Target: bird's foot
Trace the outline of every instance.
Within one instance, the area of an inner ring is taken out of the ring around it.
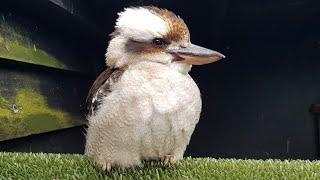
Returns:
[[[106,162],[102,164],[102,170],[108,172],[110,172],[112,167],[111,164],[111,163]]]
[[[163,159],[163,165],[165,166],[169,166],[170,167],[173,163],[173,155],[165,155]]]

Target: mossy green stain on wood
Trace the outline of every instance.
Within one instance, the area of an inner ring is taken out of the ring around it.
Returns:
[[[0,140],[1,140],[33,134],[50,131],[57,129],[69,127],[74,126],[74,119],[79,118],[61,110],[51,108],[48,106],[46,98],[34,89],[19,89],[13,102],[11,102],[5,98],[0,96],[0,133]],[[5,106],[1,105],[5,104]]]
[[[71,117],[67,113],[62,111],[63,110],[57,110],[53,109],[48,106],[46,98],[37,92],[33,90],[29,89],[22,89],[17,91],[16,101],[16,105],[21,109],[21,114],[25,115],[23,116],[26,121],[30,120],[31,124],[40,120],[45,119],[49,119],[48,121],[56,119],[59,123],[56,125],[64,126],[68,126],[71,121]]]
[[[0,45],[3,45],[4,43],[4,39],[1,35],[0,37]]]
[[[2,97],[0,97],[0,108],[8,108],[10,104],[8,100],[6,98]]]
[[[14,60],[19,61],[51,67],[62,69],[70,69],[69,67],[51,54],[44,50],[36,46],[36,44],[29,38],[27,33],[23,33],[22,30],[18,30],[18,28],[13,26],[6,22],[5,18],[0,19],[0,57]]]
[[[0,117],[3,117],[9,119],[11,116],[12,115],[10,110],[6,109],[1,109],[0,107]]]

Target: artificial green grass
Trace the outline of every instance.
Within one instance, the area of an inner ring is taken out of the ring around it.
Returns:
[[[295,160],[291,161],[269,160],[246,160],[224,159],[202,158],[186,158],[171,167],[163,167],[158,163],[146,163],[145,167],[125,170],[113,169],[111,173],[105,173],[100,171],[98,167],[81,155],[44,154],[42,153],[35,154],[27,153],[0,153],[0,179],[91,179],[153,179],[241,179],[269,179],[320,179],[320,161],[315,161]]]

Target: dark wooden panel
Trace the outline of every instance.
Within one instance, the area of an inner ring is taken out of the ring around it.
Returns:
[[[47,0],[50,2],[62,8],[71,14],[72,14],[84,17],[87,13],[87,10],[88,6],[86,6],[86,1],[78,0]]]
[[[26,137],[3,141],[0,141],[0,151],[19,152],[35,152],[58,153],[76,153],[80,154],[84,153],[85,139],[85,127],[81,126],[69,128],[57,131],[50,132],[33,135]]]
[[[310,112],[314,114],[319,115],[320,113],[320,104],[312,104],[311,109],[310,107]]]
[[[10,12],[2,12],[0,15],[0,57],[6,58],[15,61],[19,61],[61,69],[83,72],[92,72],[94,67],[92,61],[89,60],[87,53],[82,48],[78,51],[77,47],[82,45],[75,40],[74,42],[67,39],[53,31],[52,31],[45,26],[32,21],[32,20],[25,18]]]
[[[86,69],[90,69],[94,71],[94,74],[105,68],[104,62],[105,57],[104,56],[107,43],[108,35],[111,31],[103,31],[99,28],[96,25],[92,20],[91,15],[88,10],[90,9],[91,1],[90,2],[79,0],[62,0],[63,5],[67,5],[68,7],[62,7],[54,3],[50,0],[35,0],[30,3],[29,1],[11,0],[6,0],[1,3],[0,8],[10,12],[14,12],[20,16],[29,18],[40,24],[49,30],[50,34],[54,33],[56,39],[63,39],[63,46],[68,44],[69,48],[68,52],[73,52],[74,55],[77,55],[77,61],[83,61],[88,63]],[[75,9],[73,14],[68,10],[69,5]],[[108,18],[103,21],[108,22]]]
[[[84,123],[84,117],[82,111],[84,100],[89,87],[90,82],[89,78],[53,72],[44,72],[31,70],[20,68],[12,68],[1,64],[0,71],[0,140],[9,139],[44,132],[80,125]]]

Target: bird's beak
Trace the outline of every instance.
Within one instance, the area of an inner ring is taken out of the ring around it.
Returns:
[[[188,47],[176,49],[168,50],[168,52],[176,57],[175,60],[176,61],[188,64],[195,65],[200,65],[212,63],[226,57],[224,55],[216,51],[211,50],[203,47],[192,44],[191,43]]]

